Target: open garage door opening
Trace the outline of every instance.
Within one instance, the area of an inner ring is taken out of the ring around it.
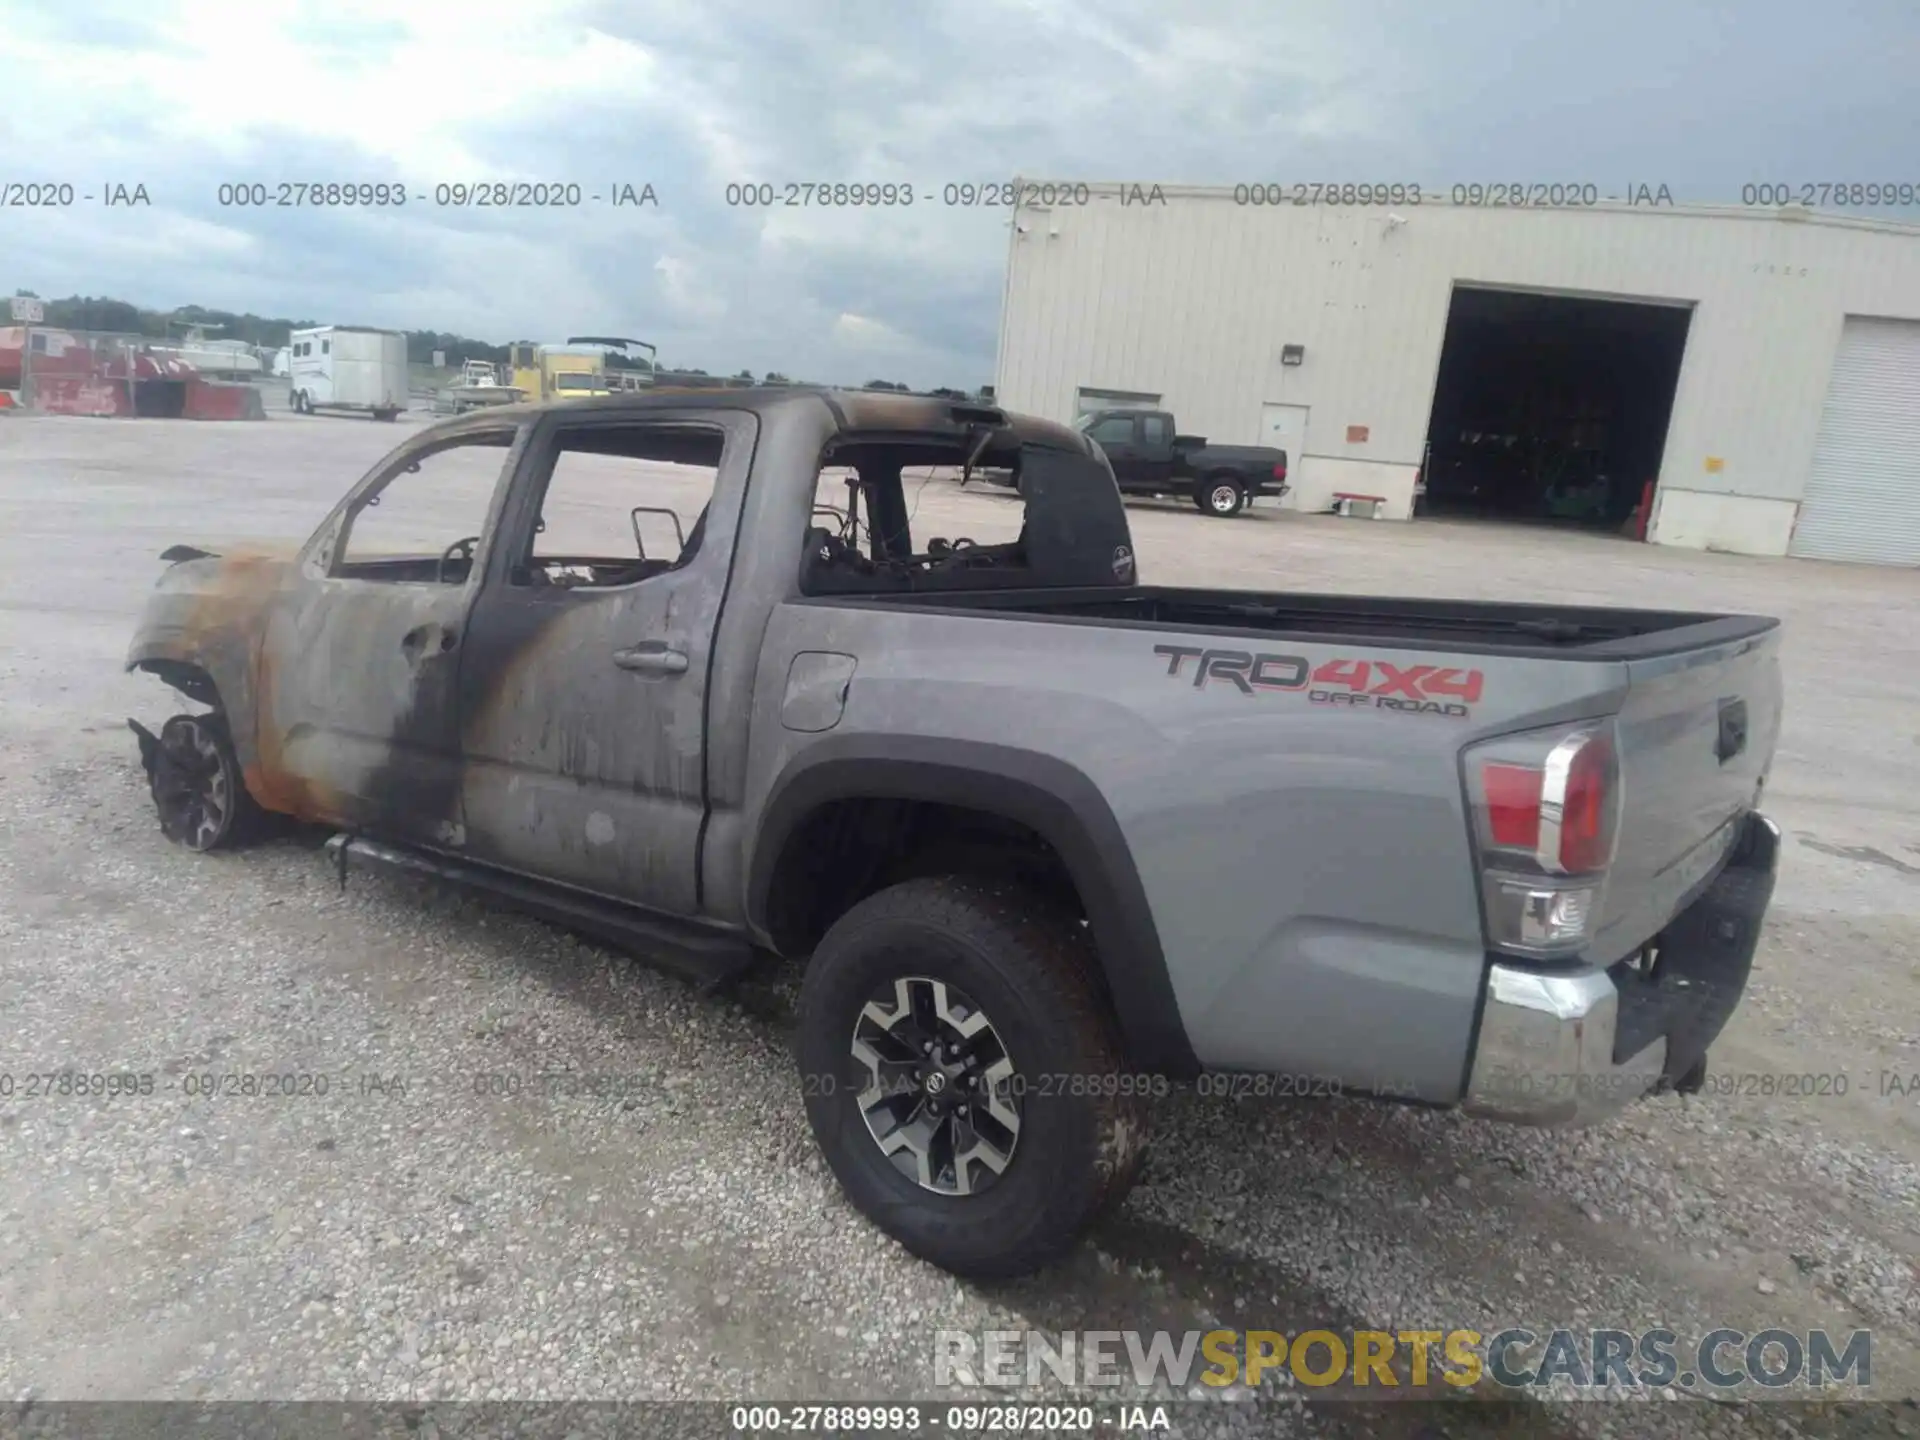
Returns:
[[[1541,522],[1613,531],[1627,529],[1647,485],[1658,476],[1691,314],[1687,307],[1456,286],[1449,311],[1428,433],[1423,514]]]

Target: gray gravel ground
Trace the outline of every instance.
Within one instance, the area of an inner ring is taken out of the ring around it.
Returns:
[[[1767,610],[1787,617],[1788,722],[1769,798],[1790,839],[1753,990],[1713,1059],[1725,1093],[1654,1100],[1591,1132],[1535,1132],[1359,1103],[1227,1102],[1180,1092],[1159,1107],[1149,1169],[1125,1209],[1055,1272],[1003,1287],[965,1285],[900,1253],[842,1202],[808,1137],[787,1044],[792,977],[763,975],[731,997],[707,998],[562,931],[423,884],[355,872],[343,892],[307,833],[215,858],[169,847],[154,824],[124,719],[180,709],[157,682],[118,673],[127,635],[168,543],[304,536],[348,483],[399,436],[394,426],[282,417],[257,425],[0,420],[0,1072],[147,1072],[151,1095],[0,1099],[0,1398],[33,1404],[0,1416],[0,1437],[59,1420],[52,1401],[122,1399],[839,1401],[928,1398],[935,1330],[1532,1327],[1873,1329],[1876,1405],[1833,1412],[1642,1397],[1647,1403],[1376,1408],[1218,1397],[1176,1409],[1180,1434],[1919,1435],[1920,1027],[1920,577],[1904,572],[1703,555],[1525,530],[1340,521],[1273,513],[1218,523],[1166,504],[1133,510],[1142,565],[1159,580]],[[938,533],[991,534],[1009,502],[936,484],[919,502]],[[326,1094],[196,1097],[193,1076],[242,1072],[326,1076]],[[1783,1099],[1742,1075],[1847,1075],[1846,1094]],[[728,1433],[722,1410],[655,1411],[644,1433]],[[427,1427],[460,1434],[478,1412],[434,1409]],[[584,1434],[633,1424],[600,1411],[568,1420]]]

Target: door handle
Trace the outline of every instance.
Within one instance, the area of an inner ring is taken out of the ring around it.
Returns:
[[[613,661],[619,668],[640,673],[663,674],[682,674],[689,668],[689,658],[685,652],[672,648],[664,642],[650,641],[614,652]]]
[[[411,659],[451,651],[457,642],[457,631],[430,623],[413,628],[402,637],[401,648]]]

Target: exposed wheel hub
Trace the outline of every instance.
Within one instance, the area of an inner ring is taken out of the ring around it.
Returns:
[[[895,1167],[924,1188],[950,1195],[975,1195],[995,1182],[1010,1162],[1020,1134],[1021,1108],[1015,1069],[1002,1041],[986,1015],[965,993],[942,981],[916,976],[899,978],[875,991],[856,1019],[850,1048],[866,1080],[857,1102],[870,1134]]]

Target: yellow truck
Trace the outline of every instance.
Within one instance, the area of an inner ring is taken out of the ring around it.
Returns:
[[[651,344],[617,337],[571,336],[564,345],[540,345],[519,341],[509,347],[509,383],[531,400],[547,401],[609,394],[612,388],[635,388],[632,380],[651,381]],[[630,356],[636,347],[649,352],[644,369],[627,368],[611,373],[605,359],[609,349],[619,349]]]
[[[608,394],[602,351],[517,342],[509,348],[510,384],[531,400],[546,401]]]

